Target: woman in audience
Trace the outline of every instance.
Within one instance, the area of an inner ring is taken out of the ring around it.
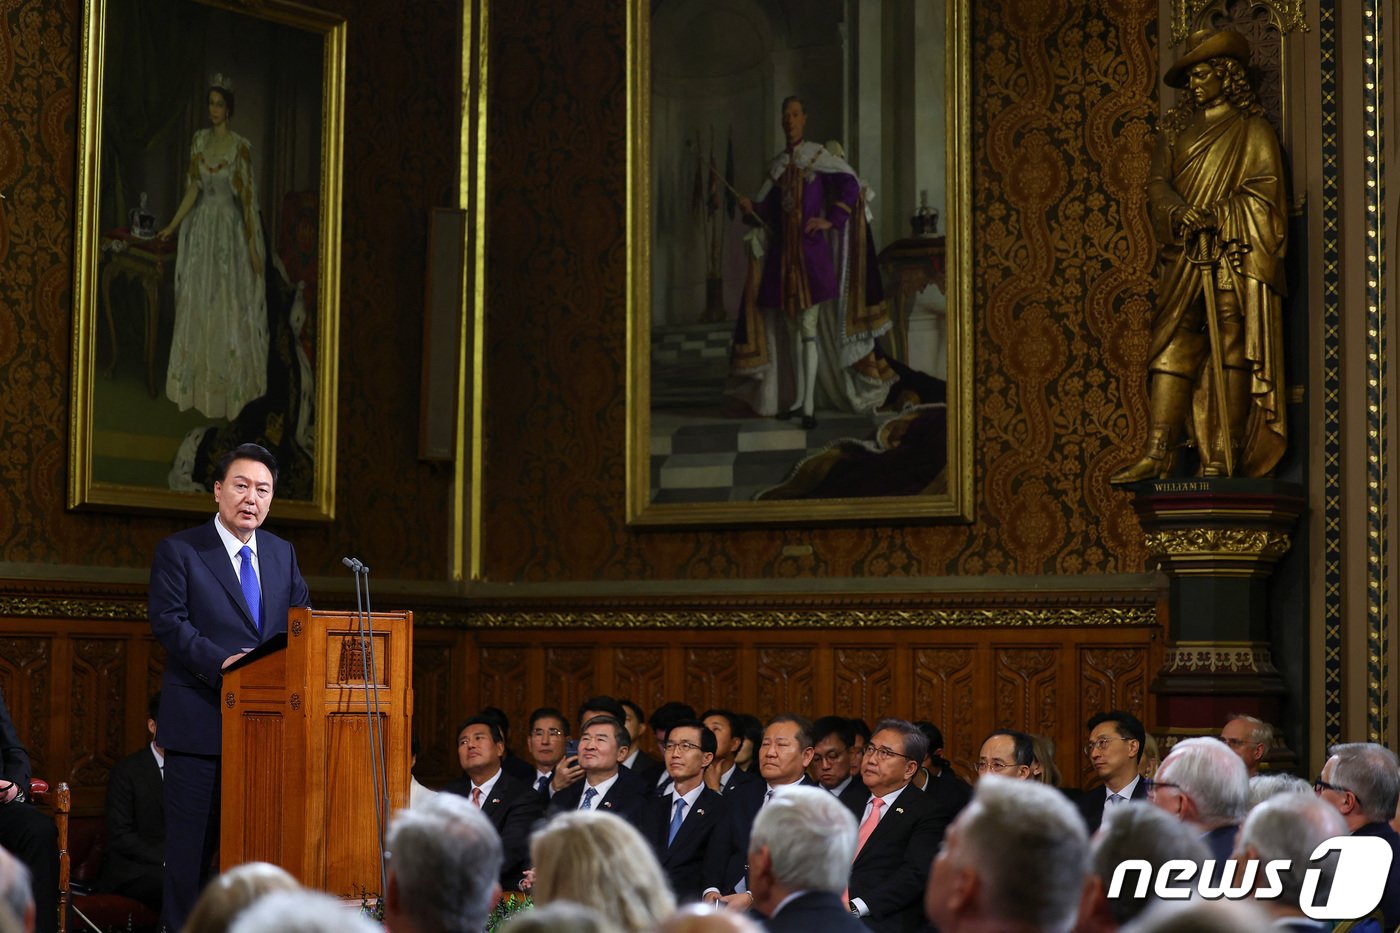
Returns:
[[[533,893],[536,905],[546,906],[555,901],[571,901],[591,907],[618,926],[623,933],[650,933],[676,906],[666,878],[644,838],[622,819],[602,811],[565,811],[536,832],[531,841],[531,855],[535,870]]]
[[[735,757],[735,763],[741,769],[747,771],[753,771],[757,769],[757,762],[755,753],[762,741],[763,725],[760,720],[749,714],[741,714],[742,730],[742,740],[740,748]]]
[[[617,933],[617,928],[592,908],[567,901],[556,901],[544,906],[539,906],[515,915],[500,928],[504,933]]]
[[[1032,734],[1031,736],[1034,751],[1034,755],[1031,767],[1031,774],[1034,779],[1053,787],[1060,787],[1061,774],[1055,762],[1055,745],[1052,738],[1044,735]]]
[[[185,933],[227,933],[237,917],[248,907],[270,893],[282,891],[299,891],[300,887],[293,877],[280,867],[266,862],[248,862],[214,877],[202,891],[184,929]]]

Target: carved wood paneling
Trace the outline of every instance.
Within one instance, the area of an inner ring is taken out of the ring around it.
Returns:
[[[741,707],[740,696],[739,651],[737,647],[703,647],[691,645],[683,648],[683,698],[694,706],[698,714],[711,708],[737,710]]]
[[[20,735],[27,744],[34,774],[41,776],[50,774],[48,727],[51,695],[50,684],[52,648],[51,638],[42,637],[0,638],[0,687]]]
[[[544,675],[547,693],[552,698],[549,704],[556,706],[570,715],[576,711],[579,703],[601,691],[595,689],[596,660],[591,645],[571,643],[546,645],[543,649],[544,659]],[[581,724],[575,723],[575,732],[579,730]]]
[[[998,648],[996,655],[996,724],[998,728],[1019,728],[1035,733],[1052,733],[1056,722],[1056,697],[1055,686],[1058,649],[1052,646],[1037,646],[1026,648]]]
[[[976,649],[970,646],[931,648],[922,647],[913,649],[913,680],[916,717],[934,722],[943,731],[945,742],[945,755],[966,776],[972,773],[982,735],[990,729],[980,728],[976,720],[977,695],[974,686],[973,660]]]
[[[882,711],[891,711],[894,706],[894,648],[880,648],[837,646],[834,651],[833,666],[835,684],[834,709],[844,711],[846,715],[863,718],[872,724]]]
[[[123,716],[123,700],[127,690],[126,677],[127,641],[118,637],[75,639],[72,668],[72,714],[68,722],[68,739],[71,767],[66,779],[72,784],[88,785],[105,783],[113,765],[127,754]]]
[[[1121,710],[1134,714],[1148,724],[1148,688],[1152,674],[1149,668],[1149,651],[1140,647],[1079,646],[1076,651],[1078,668],[1075,679],[1080,686],[1080,708],[1076,719],[1081,726],[1096,713],[1111,710]],[[1077,767],[1065,773],[1072,781],[1077,775],[1086,783],[1094,778],[1092,768],[1085,756],[1079,755],[1075,760]]]
[[[430,642],[420,639],[415,642],[413,679],[414,701],[414,716],[413,731],[421,746],[414,772],[425,783],[442,783],[457,776],[454,728],[468,714],[454,699],[452,693],[453,647],[451,642]]]
[[[814,652],[809,647],[772,647],[759,648],[757,665],[758,705],[760,719],[781,711],[807,712],[811,716],[813,709]]]

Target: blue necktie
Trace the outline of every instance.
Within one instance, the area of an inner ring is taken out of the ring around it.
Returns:
[[[683,822],[683,814],[685,806],[685,802],[683,798],[677,798],[675,802],[674,814],[669,826],[668,837],[668,847],[672,844]]]
[[[538,793],[544,793],[548,786],[550,779],[549,775],[539,776],[535,785],[535,788]]]
[[[589,787],[585,791],[580,808],[582,810],[587,810],[591,809],[591,802],[597,793],[596,789]]]
[[[240,580],[241,588],[256,628],[260,633],[262,628],[260,587],[256,570],[253,563],[251,547],[244,545],[239,552],[242,563],[240,574]]]

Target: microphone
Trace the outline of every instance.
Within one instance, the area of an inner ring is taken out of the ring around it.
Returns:
[[[342,564],[357,574],[368,570],[359,559],[345,556],[342,560]]]

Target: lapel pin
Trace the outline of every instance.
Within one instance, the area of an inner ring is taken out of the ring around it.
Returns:
[[[501,803],[501,799],[499,798],[493,798],[491,801],[492,804],[497,804]]]
[[[899,814],[903,814],[904,812],[903,808],[899,807],[896,807],[895,812]]]
[[[705,813],[704,809],[697,808],[695,811],[696,815],[703,816]]]

